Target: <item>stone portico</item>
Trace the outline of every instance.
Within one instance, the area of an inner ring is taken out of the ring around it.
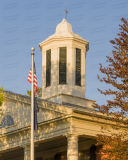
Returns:
[[[39,108],[38,120],[39,124],[38,125],[39,129],[35,133],[35,155],[37,160],[40,159],[48,160],[51,159],[58,159],[55,157],[60,157],[62,159],[72,159],[77,160],[80,155],[84,155],[84,151],[88,151],[88,156],[90,156],[90,147],[94,146],[95,142],[95,136],[93,127],[91,127],[91,123],[93,123],[89,119],[90,115],[88,115],[86,108],[82,106],[77,110],[78,106],[72,105],[62,104],[58,104],[54,102],[50,102],[42,99],[38,99],[37,101]],[[6,160],[8,159],[13,160],[17,159],[22,160],[30,160],[30,110],[31,112],[30,105],[30,97],[8,92],[4,92],[5,96],[5,100],[2,107],[2,111],[4,115],[0,117],[2,122],[2,119],[8,115],[12,117],[14,121],[14,124],[0,129],[0,160]],[[90,105],[94,101],[87,100]],[[90,108],[90,112],[92,112],[92,108]]]
[[[96,140],[96,135],[101,133],[101,124],[107,124],[111,123],[110,117],[106,120],[99,115],[99,121],[93,117],[94,110],[90,107],[94,101],[84,99],[86,104],[89,106],[78,105],[80,106],[67,103],[63,104],[59,104],[54,102],[50,102],[42,99],[38,99],[37,102],[39,107],[38,120],[38,129],[35,133],[35,159],[38,160],[88,160],[95,159],[100,160],[98,157],[98,153],[96,153],[97,147],[95,146]],[[10,125],[6,122],[6,126],[0,129],[0,160],[30,160],[30,113],[31,109],[30,104],[30,97],[8,92],[4,92],[5,100],[2,107],[2,111],[4,115],[0,117],[0,121],[3,122],[2,120],[7,116],[11,116],[14,120],[14,124]],[[64,95],[69,98],[69,95]]]

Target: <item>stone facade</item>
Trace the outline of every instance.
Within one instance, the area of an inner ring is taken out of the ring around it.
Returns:
[[[94,110],[89,107],[87,111],[87,106],[78,106],[71,104],[59,104],[38,98],[37,102],[39,107],[38,120],[38,130],[34,132],[35,138],[35,156],[37,160],[40,158],[44,160],[54,159],[58,159],[65,160],[65,159],[72,160],[78,160],[79,156],[81,160],[86,159],[92,155],[91,148],[95,145],[96,141],[96,135],[101,133],[101,124],[106,123],[112,123],[110,119],[106,120],[99,115],[99,123],[93,116]],[[10,115],[14,119],[14,124],[9,126],[8,125],[0,129],[0,160],[5,160],[9,159],[12,160],[19,159],[19,160],[28,159],[29,160],[30,154],[30,97],[16,94],[14,93],[4,92],[5,98],[2,108],[3,116],[0,117],[0,122],[6,115]]]

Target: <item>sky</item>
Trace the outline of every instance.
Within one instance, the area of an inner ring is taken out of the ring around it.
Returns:
[[[100,82],[97,78],[98,73],[101,77],[102,76],[99,70],[99,63],[103,64],[103,66],[107,66],[106,57],[110,53],[112,52],[113,47],[109,41],[115,38],[119,32],[119,24],[121,24],[121,19],[123,16],[126,20],[128,17],[128,0],[113,0],[109,1],[103,0],[40,0],[24,0],[20,1],[14,0],[8,0],[4,1],[0,0],[0,77],[0,86],[3,86],[5,90],[10,90],[15,93],[26,95],[28,89],[30,91],[31,86],[27,79],[28,75],[31,65],[31,48],[34,47],[35,49],[35,60],[37,79],[38,86],[41,87],[42,85],[42,55],[39,46],[39,44],[51,35],[55,33],[56,26],[62,21],[65,16],[66,2],[68,12],[67,16],[67,20],[72,26],[73,32],[77,34],[89,42],[89,50],[86,57],[86,71],[85,75],[86,85],[85,98],[95,100],[100,104],[104,104],[109,97],[103,96],[98,92],[97,88],[103,89],[111,88],[105,84]]]

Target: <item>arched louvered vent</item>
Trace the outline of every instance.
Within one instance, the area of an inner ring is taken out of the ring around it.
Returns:
[[[14,125],[14,121],[12,117],[10,115],[6,115],[2,120],[0,125],[0,129],[3,128],[8,127],[12,125]]]

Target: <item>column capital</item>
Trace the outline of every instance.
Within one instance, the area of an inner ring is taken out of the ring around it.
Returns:
[[[28,143],[20,145],[20,147],[25,148],[23,149],[27,148],[30,148],[30,143]]]
[[[65,136],[69,139],[74,139],[78,140],[79,135],[77,134],[72,133],[74,134],[70,133],[69,133],[64,135]]]
[[[30,145],[27,145],[23,147],[25,151],[30,151]]]

